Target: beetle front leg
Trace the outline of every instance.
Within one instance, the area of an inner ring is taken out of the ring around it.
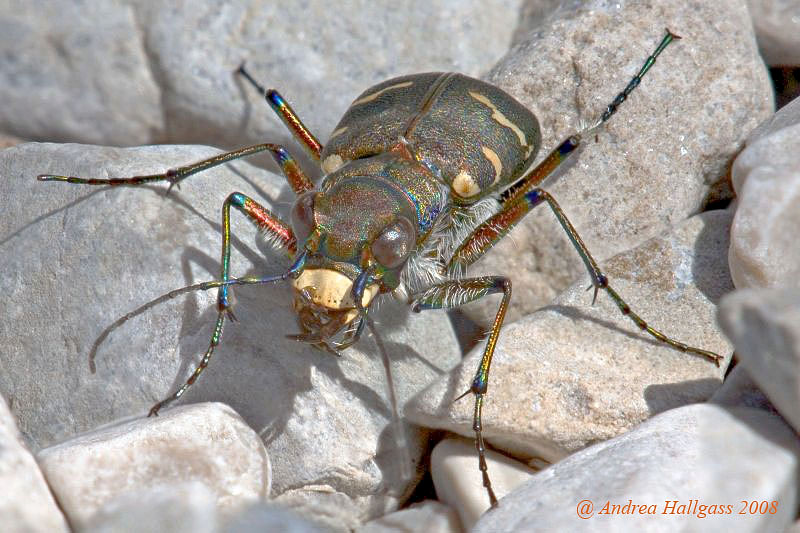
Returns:
[[[503,296],[494,320],[481,361],[470,388],[456,399],[457,400],[471,393],[475,395],[475,403],[473,417],[473,429],[476,435],[476,446],[479,458],[479,469],[482,474],[483,484],[488,493],[491,506],[497,506],[497,499],[492,487],[485,458],[485,445],[482,433],[482,421],[481,416],[484,397],[488,388],[488,377],[491,363],[503,321],[509,304],[512,290],[511,282],[507,277],[491,276],[448,281],[436,285],[411,298],[415,303],[413,308],[415,312],[430,309],[450,308],[459,306],[491,294],[502,292]]]
[[[117,178],[101,179],[56,175],[40,175],[36,177],[40,181],[58,181],[76,184],[107,186],[137,186],[160,181],[166,181],[170,184],[168,190],[190,176],[211,168],[239,159],[265,151],[269,151],[281,169],[295,193],[299,194],[314,188],[313,184],[285,149],[280,145],[269,143],[263,143],[220,154],[194,163],[171,169],[159,174],[133,176],[125,178]]]
[[[230,228],[230,209],[232,205],[243,213],[258,227],[269,235],[274,244],[284,249],[293,257],[296,253],[296,240],[290,227],[267,209],[242,193],[234,192],[224,202],[222,210],[222,237],[221,270],[220,278],[223,283],[230,280],[231,233]],[[150,410],[148,416],[158,415],[158,411],[166,405],[180,398],[186,391],[199,377],[208,365],[216,347],[220,341],[226,315],[233,319],[230,285],[221,285],[219,289],[217,301],[218,315],[208,347],[202,359],[186,382],[175,392],[165,399],[155,404]],[[285,275],[257,280],[250,280],[249,283],[269,282],[278,281],[287,277],[289,273]]]

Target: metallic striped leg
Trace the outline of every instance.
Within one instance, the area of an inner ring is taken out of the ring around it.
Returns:
[[[532,209],[544,201],[548,204],[582,259],[589,273],[595,288],[595,299],[599,289],[604,289],[609,295],[623,314],[628,317],[641,329],[658,340],[682,352],[694,354],[705,358],[719,366],[722,356],[712,352],[690,346],[666,336],[649,325],[633,311],[630,307],[608,283],[608,279],[602,272],[575,229],[553,197],[543,189],[535,188],[518,197],[516,202],[504,205],[502,210],[482,224],[473,232],[455,252],[448,268],[464,268],[479,257],[511,230],[516,223]]]
[[[267,89],[256,81],[254,77],[245,69],[244,63],[241,64],[237,72],[241,75],[263,95],[265,99],[272,109],[279,117],[292,134],[304,147],[307,151],[315,160],[319,160],[323,149],[322,145],[303,123],[285,99],[275,89]]]
[[[265,151],[269,151],[282,170],[294,192],[298,194],[314,188],[313,184],[299,167],[296,162],[282,146],[270,143],[263,143],[220,154],[207,159],[166,171],[160,174],[134,176],[126,178],[97,179],[55,175],[40,175],[36,178],[40,181],[59,181],[77,184],[115,186],[134,186],[161,181],[168,181],[170,189],[188,177],[213,167]]]
[[[510,300],[512,290],[511,281],[504,277],[490,276],[447,281],[436,285],[411,298],[415,302],[413,310],[417,312],[424,310],[456,307],[492,294],[502,292],[503,296],[496,314],[478,370],[469,389],[456,399],[460,399],[470,393],[475,394],[475,404],[473,418],[473,429],[476,435],[476,446],[479,458],[479,469],[482,474],[483,484],[488,493],[492,507],[497,506],[497,499],[492,487],[485,458],[485,445],[482,434],[482,424],[481,417],[483,400],[488,388],[488,376],[493,355],[502,325]]]
[[[293,256],[296,252],[296,240],[290,227],[264,207],[242,193],[234,192],[225,200],[222,210],[222,226],[221,283],[230,281],[231,232],[230,227],[230,209],[232,205],[246,215],[255,225],[269,234],[274,243],[284,248]],[[186,382],[174,393],[151,408],[148,416],[157,415],[159,410],[166,405],[180,398],[207,367],[213,353],[221,338],[226,314],[233,320],[230,285],[219,285],[217,306],[218,315],[208,347],[202,359]],[[302,253],[297,259],[294,266],[285,274],[259,279],[257,283],[269,283],[287,279],[290,274],[298,269],[305,257]]]

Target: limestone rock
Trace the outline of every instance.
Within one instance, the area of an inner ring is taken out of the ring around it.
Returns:
[[[68,532],[69,528],[64,516],[47,485],[45,479],[34,458],[25,446],[17,428],[14,416],[0,394],[0,485],[3,495],[0,499],[0,523],[4,532],[13,533],[31,533]]]
[[[740,363],[727,375],[722,385],[713,395],[708,402],[727,407],[746,407],[767,410],[777,414],[777,412],[763,392],[758,387],[748,373],[744,366]]]
[[[356,529],[354,533],[459,533],[463,531],[459,522],[458,516],[453,508],[434,500],[426,500],[380,518],[371,521]]]
[[[264,0],[250,0],[222,5],[214,1],[199,1],[188,4],[111,1],[101,5],[73,3],[66,5],[14,0],[0,15],[0,102],[0,129],[27,139],[130,145],[170,142],[226,145],[289,141],[289,134],[255,90],[233,75],[243,60],[262,84],[280,89],[314,133],[324,142],[351,101],[367,87],[394,76],[417,72],[454,70],[478,76],[490,68],[508,49],[521,2],[517,0],[438,0],[396,8],[396,3],[348,1],[335,3],[317,0],[291,5]]]
[[[176,489],[166,487],[146,497],[133,495],[157,485],[172,485],[189,481],[199,482],[212,492],[214,502],[222,511],[232,512],[248,504],[266,499],[270,491],[270,467],[268,455],[258,435],[231,409],[225,405],[209,403],[185,406],[163,411],[160,416],[121,422],[79,436],[38,452],[38,459],[52,489],[72,524],[83,525],[104,505],[126,495],[129,502],[140,502],[131,512],[147,514],[142,502],[146,500],[163,501],[164,494]],[[209,497],[194,490],[187,490],[185,504],[202,507],[208,503]],[[133,520],[129,513],[123,521]]]
[[[478,458],[474,442],[458,438],[448,438],[436,444],[431,456],[431,472],[438,497],[458,512],[461,523],[467,531],[471,530],[482,514],[491,507],[487,491],[483,486],[482,475],[478,468]],[[535,474],[535,470],[522,463],[494,451],[486,450],[486,458],[493,489],[498,500],[527,481]]]
[[[747,0],[760,51],[766,63],[771,66],[800,66],[800,5],[794,0]]]
[[[671,410],[657,416],[624,435],[590,447],[541,472],[502,500],[498,508],[484,515],[473,530],[477,533],[539,530],[550,531],[742,531],[746,532],[783,531],[794,520],[798,506],[798,483],[800,448],[797,436],[780,418],[762,410],[698,404]],[[742,501],[748,502],[746,512],[739,514],[743,507]],[[749,510],[750,502],[755,502],[755,513]],[[757,509],[765,502],[763,514]]]
[[[797,430],[800,426],[800,290],[773,289],[769,290],[750,289],[737,291],[725,297],[720,306],[719,320],[721,325],[734,344],[742,365],[780,413]]]
[[[732,170],[733,185],[738,196],[736,213],[731,231],[731,244],[729,259],[732,278],[737,288],[760,287],[800,287],[800,248],[797,244],[796,232],[800,222],[800,164],[800,99],[795,99],[754,131],[748,141],[748,147],[736,158]]]
[[[218,533],[220,519],[216,505],[217,499],[213,491],[201,482],[195,481],[170,484],[159,484],[123,494],[105,504],[92,516],[87,524],[82,530],[87,533],[115,533],[162,532],[169,531],[173,533]]]

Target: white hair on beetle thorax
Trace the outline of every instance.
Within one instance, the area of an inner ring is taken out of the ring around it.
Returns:
[[[501,206],[496,195],[488,196],[469,206],[457,206],[452,203],[450,187],[442,183],[440,194],[440,213],[436,220],[428,238],[421,247],[411,255],[401,275],[401,282],[410,296],[449,279],[460,278],[466,274],[462,271],[446,272],[446,267],[455,251],[479,225],[498,212]]]

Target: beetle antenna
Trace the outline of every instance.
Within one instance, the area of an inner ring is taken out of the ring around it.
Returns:
[[[682,39],[680,36],[672,32],[667,27],[666,34],[658,46],[651,55],[647,58],[637,74],[631,79],[623,91],[621,91],[607,107],[598,121],[591,129],[593,130],[610,119],[616,112],[618,108],[641,82],[643,77],[646,73],[655,63],[656,59],[667,46],[674,40]]]
[[[225,286],[263,284],[275,282],[287,279],[292,274],[293,268],[281,275],[262,278],[254,277],[232,278],[226,281],[218,280],[207,281],[176,289],[162,295],[144,304],[123,316],[104,329],[93,344],[89,354],[89,361],[90,371],[93,375],[96,371],[95,359],[99,346],[103,343],[110,333],[122,325],[127,321],[162,303],[188,292],[208,290]]]

